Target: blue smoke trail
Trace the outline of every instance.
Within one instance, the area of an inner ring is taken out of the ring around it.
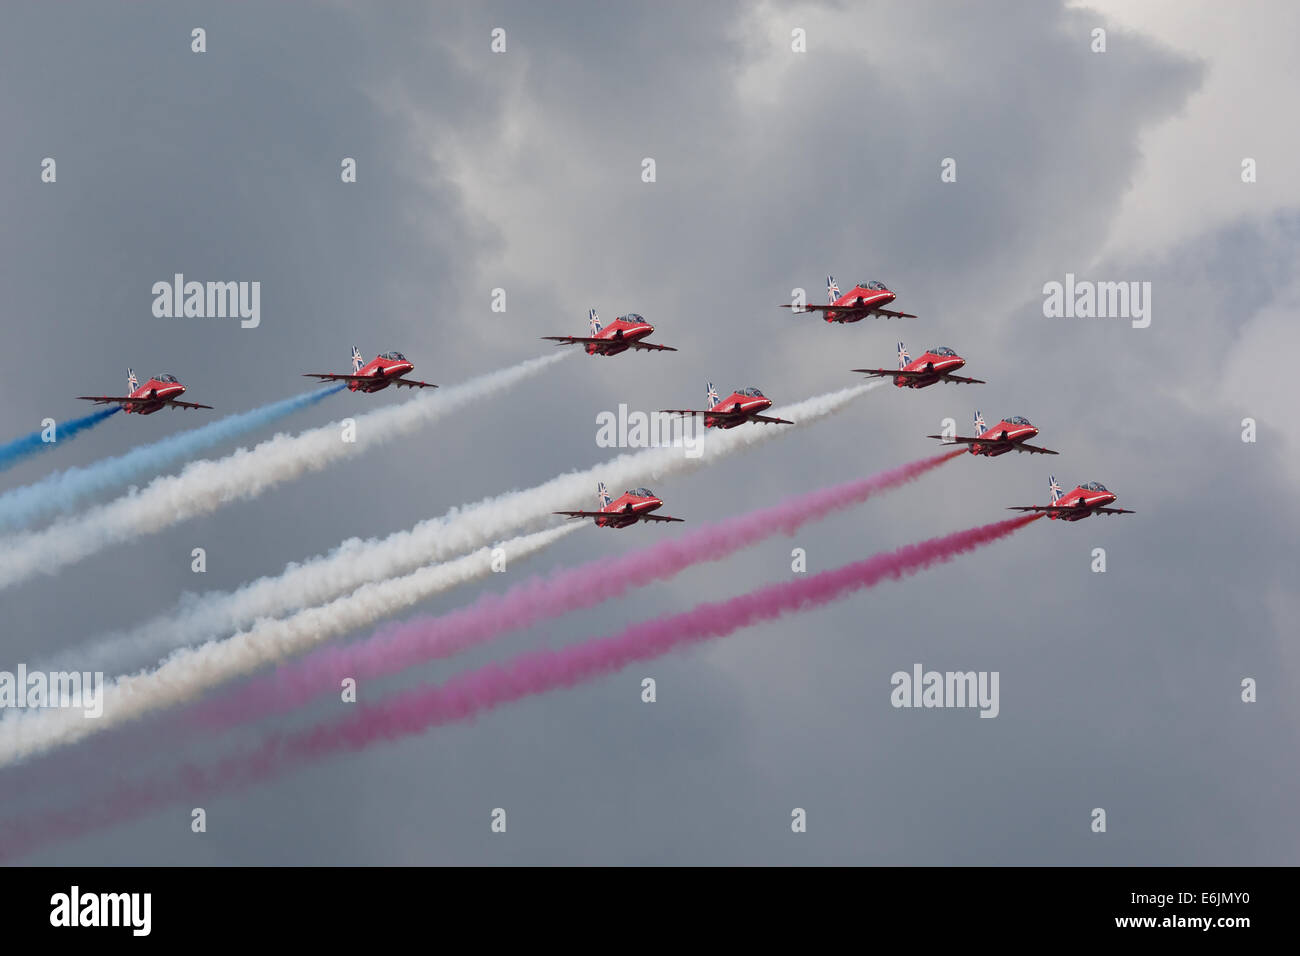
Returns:
[[[81,432],[91,428],[120,410],[120,406],[101,410],[67,422],[56,423],[55,430],[56,442],[47,442],[43,440],[44,429],[36,431],[0,447],[0,472],[9,469],[37,452],[47,450],[64,441],[69,440]]]
[[[41,517],[58,512],[65,512],[90,495],[119,486],[225,441],[284,417],[296,411],[315,404],[346,387],[340,384],[310,392],[242,413],[228,416],[194,430],[183,432],[90,465],[58,472],[30,485],[14,489],[0,496],[0,530],[22,527]],[[60,434],[61,439],[69,426],[63,425]],[[96,414],[105,418],[112,410]]]

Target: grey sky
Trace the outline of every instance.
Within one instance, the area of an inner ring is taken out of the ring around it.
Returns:
[[[793,400],[853,383],[852,367],[893,364],[895,342],[955,347],[987,386],[875,391],[839,417],[655,489],[676,514],[698,523],[930,454],[941,419],[1025,414],[1061,457],[955,461],[907,489],[722,562],[384,684],[394,688],[540,644],[573,641],[788,577],[790,548],[807,548],[811,571],[1006,515],[1005,506],[1043,502],[1049,471],[1066,485],[1102,480],[1138,515],[1066,525],[1045,522],[954,564],[590,684],[502,708],[482,719],[287,774],[268,785],[207,801],[209,833],[193,836],[185,806],[29,856],[40,863],[490,863],[1295,864],[1300,843],[1294,817],[1296,553],[1297,389],[1269,359],[1295,344],[1299,218],[1286,155],[1262,129],[1294,101],[1295,63],[1261,62],[1262,83],[1229,127],[1242,138],[1206,152],[1202,103],[1250,62],[1248,32],[1207,48],[1170,19],[1134,24],[1077,6],[898,4],[498,4],[483,8],[392,6],[381,16],[347,6],[31,5],[8,8],[0,35],[0,117],[10,148],[0,155],[0,280],[10,361],[0,439],[80,411],[71,396],[120,387],[126,370],[174,372],[219,415],[304,389],[300,371],[344,368],[350,349],[406,351],[424,380],[451,383],[546,351],[540,335],[584,332],[587,311],[643,313],[679,352],[571,362],[367,461],[351,461],[0,594],[6,666],[154,616],[196,585],[188,552],[208,549],[203,589],[229,589],[358,535],[386,534],[459,504],[598,462],[596,412],[698,403],[706,380]],[[1001,715],[892,709],[889,675],[912,667],[1001,671]],[[261,280],[263,324],[153,318],[149,286],[179,271],[194,279]],[[1042,285],[1065,276],[1153,283],[1153,324],[1042,317]],[[841,283],[880,278],[919,319],[832,327],[777,307],[799,286],[820,302],[827,271]],[[3,476],[8,488],[192,425],[197,412],[116,420]],[[568,538],[506,577],[634,549],[674,529],[592,530]],[[406,397],[340,395],[284,424],[293,431]],[[81,779],[113,779],[93,740],[72,752]],[[469,587],[424,603],[421,614],[458,607],[478,592]],[[1248,6],[1252,30],[1293,13],[1263,2]],[[339,183],[341,157],[358,158],[359,183]],[[1243,156],[1259,158],[1260,183],[1239,181]],[[639,702],[641,677],[658,679],[659,703]],[[790,808],[808,809],[809,833],[790,833]],[[508,834],[489,833],[491,808],[508,809]],[[1259,703],[1240,702],[1241,678],[1260,680]],[[42,157],[57,158],[58,184],[38,181]],[[208,53],[189,52],[191,27],[207,28]],[[1091,808],[1107,809],[1108,833],[1089,832]],[[1092,548],[1107,548],[1109,572],[1089,572]],[[1107,53],[1089,51],[1095,26],[1109,27]],[[507,53],[489,52],[491,28],[507,29]],[[807,29],[808,54],[790,52],[792,28]],[[1259,442],[1240,442],[1245,416],[1259,420]],[[957,183],[939,182],[944,157],[957,159]],[[489,311],[493,287],[509,294],[504,316]],[[640,182],[642,158],[656,159],[657,182]]]

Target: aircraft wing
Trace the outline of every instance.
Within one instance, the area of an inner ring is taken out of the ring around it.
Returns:
[[[670,522],[683,522],[684,519],[668,516],[664,516],[653,514],[643,514],[639,516],[641,520],[647,521]]]
[[[1047,454],[1054,455],[1059,454],[1058,452],[1037,446],[1022,443],[1015,446],[1016,450],[1030,453]]]
[[[172,408],[179,407],[189,409],[212,409],[212,406],[202,404],[186,402],[177,400],[173,400],[167,404]]]
[[[766,423],[773,423],[794,424],[793,422],[783,419],[759,415],[750,415],[744,412],[729,411],[716,408],[712,410],[682,409],[670,409],[660,410],[661,413],[688,415],[703,415],[724,420],[732,420],[736,419]]]
[[[942,440],[945,443],[959,443],[972,444],[980,441],[980,439],[967,437],[958,436],[949,438],[941,435],[929,435],[925,437]]]
[[[580,518],[585,517],[616,516],[618,512],[578,511],[558,511],[551,514]]]
[[[841,314],[877,315],[889,318],[897,317],[902,318],[916,318],[916,315],[869,306],[843,305],[838,306],[826,305],[807,304],[799,308],[787,303],[780,307],[792,309],[797,313],[802,312],[824,312],[828,311]]]
[[[1092,510],[1096,513],[1103,514],[1137,513],[1131,510],[1119,508],[1098,507]]]
[[[390,381],[398,387],[429,388],[437,388],[438,386],[430,383],[398,377]]]
[[[605,338],[574,336],[545,336],[541,339],[546,340],[554,341],[561,344],[598,344],[609,345],[618,343],[620,340]],[[622,344],[631,345],[629,341]]]
[[[951,382],[969,384],[986,384],[986,381],[963,376],[947,374],[940,374],[940,380],[947,382]]]
[[[1079,509],[1072,507],[1063,507],[1052,505],[1047,506],[1012,506],[1006,510],[1015,510],[1027,512],[1039,512],[1048,514],[1052,513],[1071,512]]]
[[[909,373],[899,370],[877,369],[853,369],[850,371],[867,374],[868,376],[889,377],[899,375],[906,377],[915,373]]]
[[[334,380],[348,382],[371,381],[375,381],[375,376],[371,375],[361,375],[337,373],[303,373],[303,377],[315,377],[324,380]]]
[[[677,351],[676,348],[653,343],[647,343],[638,341],[629,343],[631,348],[641,350],[654,350]]]
[[[123,397],[105,396],[78,396],[78,400],[89,400],[99,404],[118,403],[124,406],[133,405],[139,403],[143,403],[143,400],[134,398],[130,396]]]

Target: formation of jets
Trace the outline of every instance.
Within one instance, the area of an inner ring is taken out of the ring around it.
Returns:
[[[967,361],[951,348],[934,345],[914,360],[901,340],[897,345],[897,369],[863,368],[851,370],[873,378],[889,378],[897,388],[922,389],[938,383],[986,384],[983,380],[957,374]],[[885,308],[896,300],[896,293],[877,280],[857,283],[843,294],[832,276],[827,276],[827,305],[783,305],[795,311],[819,313],[829,323],[854,323],[866,318],[914,318],[918,316]],[[595,309],[589,311],[590,336],[542,336],[544,340],[566,345],[581,345],[587,354],[606,357],[629,351],[678,351],[673,347],[648,341],[656,328],[637,313],[621,315],[607,325],[602,324]],[[665,409],[661,413],[702,417],[705,428],[730,429],[745,424],[795,424],[789,420],[764,414],[774,404],[758,387],[739,388],[723,399],[711,381],[707,386],[707,408]],[[1023,416],[1006,416],[989,428],[979,412],[975,411],[973,436],[926,436],[950,444],[964,444],[971,455],[993,458],[1010,452],[1055,455],[1059,452],[1028,443],[1039,431]],[[415,368],[401,351],[384,352],[366,363],[359,349],[352,347],[352,373],[303,373],[306,377],[345,383],[352,392],[374,393],[390,387],[437,388],[433,384],[405,377]],[[598,486],[599,510],[554,512],[568,517],[591,518],[598,527],[624,528],[639,522],[679,522],[683,519],[655,514],[663,502],[646,488],[636,488],[612,500],[603,483]],[[118,403],[127,413],[148,415],[163,408],[209,409],[213,406],[181,401],[186,389],[173,374],[160,374],[141,385],[129,369],[127,396],[78,396],[98,404]],[[1132,514],[1131,510],[1111,507],[1117,496],[1096,481],[1082,484],[1066,494],[1051,476],[1049,505],[1016,506],[1013,510],[1045,514],[1054,520],[1075,521],[1093,514]]]

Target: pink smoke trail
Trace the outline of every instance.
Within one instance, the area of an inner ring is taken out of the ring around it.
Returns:
[[[774,506],[704,526],[686,534],[610,560],[595,561],[547,575],[536,575],[499,594],[486,594],[471,605],[435,618],[425,617],[379,631],[361,642],[321,649],[199,707],[200,720],[209,726],[221,727],[296,708],[318,694],[334,691],[343,676],[361,680],[395,673],[414,664],[445,657],[509,631],[622,596],[630,590],[669,577],[693,565],[722,558],[777,533],[793,534],[799,527],[911,481],[964,453],[963,448],[910,463],[869,477],[792,497]]]
[[[658,657],[678,647],[725,636],[741,628],[826,604],[889,579],[899,579],[1005,538],[1043,515],[1025,515],[909,545],[803,579],[770,585],[726,601],[702,604],[686,612],[631,626],[618,634],[555,650],[539,650],[453,677],[441,686],[422,686],[394,695],[381,702],[361,706],[353,717],[329,722],[290,734],[273,734],[250,753],[229,755],[208,768],[186,765],[167,778],[130,785],[74,809],[50,812],[35,819],[8,822],[0,832],[0,860],[25,853],[51,840],[68,838],[99,827],[121,823],[175,800],[210,799],[213,794],[260,782],[283,770],[341,752],[357,751],[382,740],[395,740],[437,726],[468,719],[512,701],[585,682],[639,661]]]

